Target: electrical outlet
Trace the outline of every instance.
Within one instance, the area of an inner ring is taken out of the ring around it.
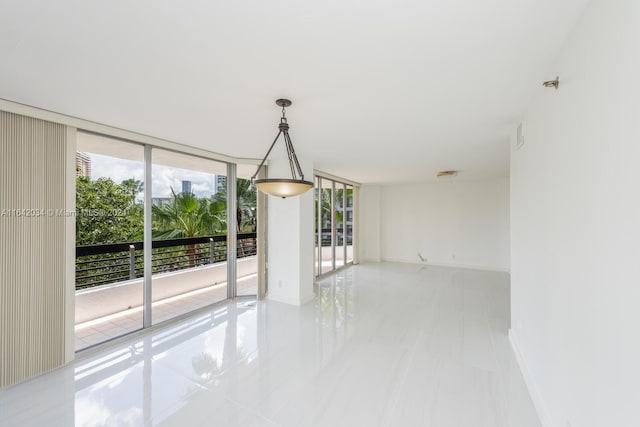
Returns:
[[[278,283],[278,287],[281,288],[282,288],[282,280],[279,280]]]
[[[516,149],[518,150],[523,146],[525,141],[524,140],[525,137],[524,132],[524,123],[520,123],[517,129],[516,145]]]

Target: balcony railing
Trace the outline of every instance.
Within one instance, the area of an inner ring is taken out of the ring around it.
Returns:
[[[84,289],[143,277],[144,271],[143,258],[144,254],[142,241],[120,243],[76,246],[76,289]],[[210,236],[161,240],[152,240],[152,274],[169,272],[227,261],[227,235]],[[256,255],[256,233],[239,233],[237,237],[237,257],[242,258]]]
[[[322,245],[320,246],[326,247],[332,245],[332,228],[322,228],[321,233],[321,239]],[[344,228],[336,228],[336,246],[343,246],[344,242]],[[346,237],[348,247],[353,244],[353,230],[351,224],[347,228],[347,235]],[[316,232],[315,244],[317,245],[317,234]]]

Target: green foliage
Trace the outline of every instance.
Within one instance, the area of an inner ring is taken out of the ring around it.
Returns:
[[[252,232],[256,232],[256,222],[257,192],[255,188],[251,186],[251,181],[244,179],[237,179],[236,189],[237,195],[237,208],[236,212],[237,226],[237,231],[241,233]],[[225,187],[214,195],[214,201],[221,203],[226,208],[227,192]]]
[[[226,206],[219,201],[196,197],[193,193],[182,193],[176,194],[172,188],[172,198],[170,202],[161,206],[152,206],[153,230],[153,239],[170,239],[184,237],[194,237],[226,233],[226,219],[224,213]]]
[[[320,209],[322,221],[323,224],[331,224],[332,220],[332,205],[331,201],[332,195],[332,190],[329,188],[322,188],[320,195]],[[342,188],[337,188],[335,192],[334,202],[336,207],[335,212],[335,218],[336,224],[343,224],[343,206],[342,208],[344,191]],[[318,199],[317,201],[317,197],[315,203],[316,221],[317,219]],[[351,189],[347,189],[347,197],[351,197],[352,191]]]
[[[144,188],[140,181],[128,179],[117,185],[111,178],[102,178],[92,181],[86,177],[78,177],[76,184],[76,246],[97,244],[142,241],[144,225],[143,202],[136,199]],[[172,196],[168,203],[158,206],[152,206],[152,237],[158,240],[226,234],[226,189],[211,198],[198,198],[192,193],[176,193],[171,188]],[[92,267],[84,276],[76,276],[77,287],[81,288],[113,280],[123,280],[129,272],[123,270],[121,259],[114,259],[112,254],[87,256],[77,259],[81,268]],[[157,272],[196,266],[202,262],[196,244],[154,249],[153,270]],[[238,222],[243,232],[255,231],[256,192],[250,188],[250,181],[238,179]],[[227,259],[224,245],[221,251],[216,251],[214,258],[215,263]],[[137,256],[136,267],[138,278],[142,270],[142,256]],[[167,265],[167,254],[173,260]],[[240,243],[241,251],[247,249]]]
[[[126,180],[121,184],[117,184],[109,178],[102,178],[92,181],[87,177],[78,177],[76,181],[76,245],[87,245],[105,243],[111,243],[141,240],[143,233],[143,204],[136,201],[136,196],[142,189],[142,183],[132,179]]]
[[[128,192],[135,201],[136,196],[144,190],[144,186],[142,182],[131,178],[122,181],[121,186],[125,192]]]
[[[102,178],[92,181],[86,177],[78,177],[76,184],[76,245],[84,245],[135,241],[143,239],[143,203],[135,199],[144,190],[142,182],[132,179],[128,179],[117,185],[111,178]],[[152,227],[154,239],[166,239],[226,234],[226,206],[227,194],[225,188],[210,199],[197,197],[192,193],[175,193],[173,188],[170,202],[160,206],[152,206]],[[238,232],[255,232],[256,190],[251,188],[249,180],[237,179],[238,200],[237,207]]]
[[[323,246],[331,246],[331,235],[335,233],[338,244],[341,244],[342,240],[347,232],[347,224],[345,224],[347,208],[353,201],[353,188],[347,186],[346,193],[344,188],[335,188],[335,194],[331,188],[321,188],[315,190],[320,192],[318,197],[316,192],[315,203],[315,219],[317,228],[318,217],[318,213],[320,213],[321,224],[322,230],[330,229],[331,233],[321,232]],[[332,216],[332,195],[333,193],[334,211]],[[345,194],[347,206],[343,206]],[[318,203],[320,203],[320,212],[318,210]]]

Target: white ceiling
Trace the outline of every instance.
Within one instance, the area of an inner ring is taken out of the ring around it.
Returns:
[[[545,79],[555,78],[554,59],[588,0],[328,0],[320,1],[282,0],[208,1],[202,0],[18,1],[0,0],[0,98],[7,99],[237,157],[261,158],[275,136],[280,112],[273,100],[286,96],[295,102],[288,112],[293,143],[299,156],[313,160],[316,169],[364,183],[432,180],[440,169],[460,170],[459,179],[483,179],[508,176],[508,132]]]

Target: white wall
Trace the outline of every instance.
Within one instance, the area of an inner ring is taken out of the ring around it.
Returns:
[[[388,185],[381,186],[379,201],[380,214],[381,256],[382,260],[406,262],[420,262],[418,252],[426,259],[428,264],[454,266],[505,271],[509,270],[509,183],[507,179],[466,183],[461,181]]]
[[[640,426],[640,234],[640,145],[637,125],[640,120],[640,3],[636,0],[595,0],[590,4],[565,45],[559,60],[547,77],[561,76],[560,90],[542,88],[525,115],[525,145],[519,150],[512,149],[511,165],[512,281],[512,338],[544,426]]]
[[[314,266],[314,191],[310,190],[299,196],[284,199],[268,195],[268,237],[267,241],[268,261],[268,299],[295,305],[302,305],[313,300]],[[288,160],[275,155],[269,161],[269,173],[271,177],[286,177],[290,172]],[[313,166],[299,155],[299,160],[307,178],[313,176]],[[281,151],[287,153],[281,146]]]
[[[358,223],[360,230],[359,235],[360,239],[359,243],[360,259],[365,261],[374,262],[381,262],[380,233],[380,186],[372,185],[361,186],[359,192],[360,196],[359,219]]]

